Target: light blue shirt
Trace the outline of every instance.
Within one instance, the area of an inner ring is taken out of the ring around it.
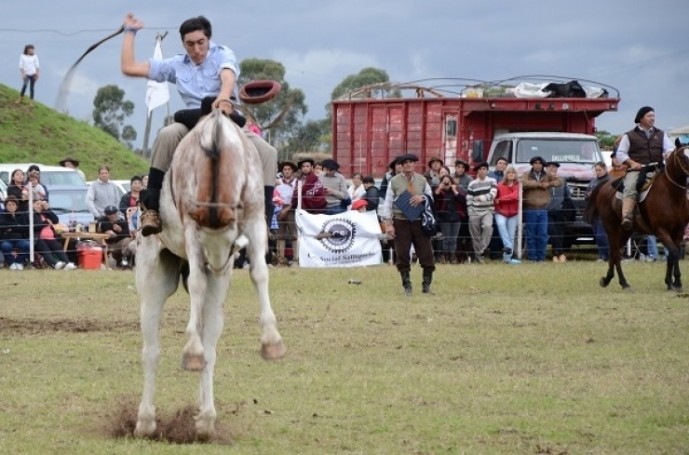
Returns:
[[[210,42],[208,54],[204,62],[198,66],[185,54],[178,54],[173,57],[161,60],[149,59],[150,67],[148,78],[158,82],[168,82],[176,84],[179,93],[187,108],[200,108],[202,99],[208,96],[217,97],[221,89],[221,82],[220,74],[223,69],[231,69],[235,74],[235,78],[239,77],[240,72],[234,52],[227,47]],[[234,96],[238,99],[238,89],[235,83]]]

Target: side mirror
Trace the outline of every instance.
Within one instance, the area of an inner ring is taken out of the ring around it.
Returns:
[[[474,140],[472,147],[472,161],[475,162],[480,162],[484,161],[483,152],[484,148],[483,145],[484,145],[482,140]]]

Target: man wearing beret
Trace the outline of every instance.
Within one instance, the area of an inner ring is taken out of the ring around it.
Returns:
[[[547,207],[550,201],[550,193],[549,188],[562,185],[563,181],[546,173],[544,169],[545,161],[541,156],[533,156],[530,161],[532,167],[530,171],[522,176],[524,218],[526,229],[527,259],[536,263],[544,261],[548,240],[548,220]]]
[[[413,245],[423,271],[422,293],[431,293],[430,287],[435,266],[431,238],[424,234],[421,221],[421,213],[412,218],[408,213],[432,200],[432,189],[424,176],[414,171],[415,163],[419,160],[415,154],[407,154],[397,158],[402,167],[402,172],[392,178],[383,204],[380,209],[380,215],[385,224],[385,229],[388,236],[394,239],[396,257],[396,266],[401,276],[404,291],[407,296],[412,295],[412,286],[410,278],[410,250]],[[405,212],[396,202],[400,196],[405,196],[410,193],[409,203],[411,210]]]
[[[616,157],[620,163],[626,164],[628,168],[624,182],[624,198],[622,204],[622,227],[627,230],[631,230],[633,225],[633,213],[637,198],[637,184],[639,176],[639,172],[643,167],[652,163],[663,163],[665,158],[674,148],[667,134],[654,127],[655,121],[655,110],[649,106],[644,106],[638,111],[634,120],[637,126],[623,135],[616,152]],[[646,175],[650,176],[654,174],[650,172]]]
[[[334,159],[326,159],[322,161],[324,172],[320,177],[325,191],[326,199],[326,206],[325,213],[331,215],[341,213],[346,211],[351,202],[347,189],[347,182],[343,175],[338,172],[340,166]]]

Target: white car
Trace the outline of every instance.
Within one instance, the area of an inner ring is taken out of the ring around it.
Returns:
[[[50,187],[54,185],[77,186],[85,186],[86,182],[81,177],[78,172],[73,169],[60,166],[50,166],[37,163],[2,163],[0,166],[0,179],[5,185],[9,185],[12,173],[17,169],[21,169],[26,174],[30,166],[34,164],[39,167],[40,173],[40,183],[44,185],[50,190]]]

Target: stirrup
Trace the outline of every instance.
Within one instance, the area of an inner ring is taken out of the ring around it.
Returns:
[[[162,230],[162,224],[157,211],[153,210],[145,210],[141,216],[141,234],[145,237],[151,235],[160,233]]]

